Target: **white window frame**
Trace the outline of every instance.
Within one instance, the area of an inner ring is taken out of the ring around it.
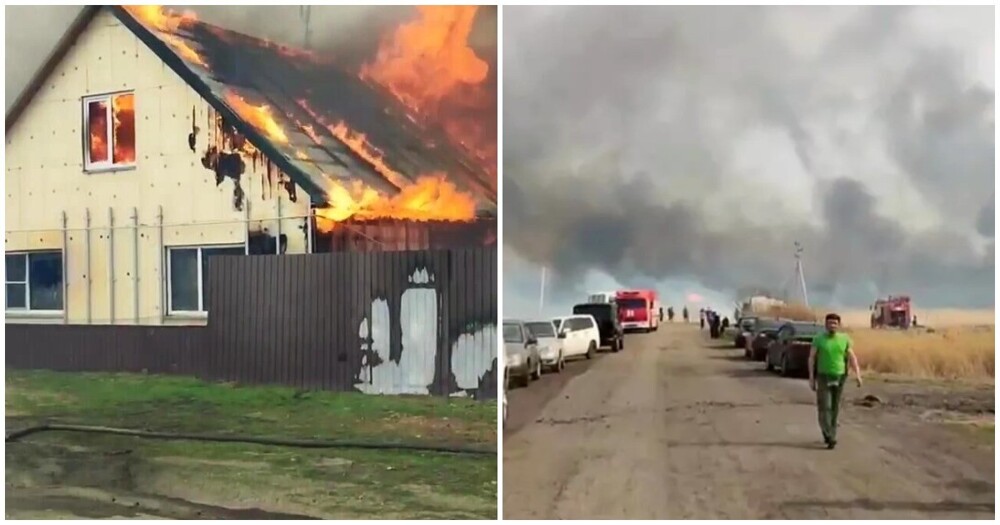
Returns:
[[[215,244],[211,245],[189,245],[167,246],[164,255],[166,271],[166,300],[168,305],[167,316],[204,316],[208,314],[204,304],[203,275],[203,250],[210,249],[226,249],[235,248],[243,250],[246,255],[246,248],[244,244]],[[172,301],[172,269],[170,251],[182,251],[184,250],[195,250],[197,254],[197,280],[198,310],[178,310],[174,309]]]
[[[6,261],[5,264],[5,312],[20,315],[62,315],[65,310],[67,298],[65,293],[66,285],[66,274],[63,272],[60,285],[63,291],[62,298],[62,308],[57,310],[43,309],[31,309],[31,302],[30,275],[30,255],[35,254],[59,254],[60,258],[60,262],[65,268],[64,253],[62,250],[34,250],[26,251],[17,251],[5,252],[5,261],[7,256],[15,255],[24,256],[25,272],[25,281],[7,281],[6,276]],[[24,300],[25,306],[20,308],[16,307],[13,308],[7,307],[6,295],[7,293],[7,284],[24,284],[25,289]]]
[[[95,95],[89,95],[82,98],[82,119],[84,170],[89,173],[130,170],[135,168],[136,161],[129,163],[113,163],[114,147],[113,98],[120,95],[131,94],[135,102],[135,90],[127,90]],[[96,101],[106,101],[107,134],[106,141],[108,148],[108,157],[107,161],[92,162],[90,158],[90,144],[89,123],[90,103]],[[134,137],[134,142],[137,142],[137,137]],[[134,149],[137,144],[133,144]]]

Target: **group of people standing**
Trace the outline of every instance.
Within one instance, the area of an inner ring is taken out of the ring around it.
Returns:
[[[711,309],[701,308],[699,312],[700,329],[704,329],[708,325],[711,338],[715,339],[720,338],[722,334],[729,326],[730,322],[728,317],[720,317],[718,313]],[[667,317],[670,322],[673,322],[675,315],[674,308],[671,306],[667,308]],[[688,308],[685,306],[682,311],[683,321],[686,323],[690,321]]]
[[[673,322],[675,314],[674,310],[672,306],[667,308],[668,321]],[[689,312],[687,307],[685,306],[682,311],[682,316],[685,323],[689,322]]]
[[[728,317],[721,317],[718,313],[711,309],[700,309],[700,329],[704,329],[707,323],[709,330],[711,339],[717,339],[721,337],[723,332],[729,327],[730,322]]]

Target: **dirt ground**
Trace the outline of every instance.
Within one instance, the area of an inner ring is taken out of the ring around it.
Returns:
[[[831,451],[822,446],[812,393],[804,379],[780,378],[743,359],[742,352],[705,339],[695,327],[666,326],[657,333],[631,336],[623,354],[603,354],[591,363],[571,363],[567,374],[550,375],[529,387],[510,391],[510,415],[503,442],[503,514],[505,519],[933,519],[994,518],[993,386],[929,384],[871,378],[862,389],[848,387],[837,448]]]

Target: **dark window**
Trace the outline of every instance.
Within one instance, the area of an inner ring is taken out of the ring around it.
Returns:
[[[245,249],[241,246],[222,247],[169,248],[168,252],[170,312],[201,312],[206,311],[205,299],[208,288],[208,269],[210,262],[215,256],[224,255],[245,255]]]
[[[555,337],[555,332],[552,323],[548,322],[532,322],[526,324],[528,329],[536,338]]]
[[[589,329],[594,327],[593,321],[589,318],[581,318],[578,320],[580,329]]]
[[[511,324],[505,323],[503,326],[504,343],[519,343],[524,342],[522,336],[521,327],[517,324]]]
[[[28,253],[6,254],[6,309],[11,310],[44,311],[61,311],[63,307],[63,277],[61,252],[30,252]]]

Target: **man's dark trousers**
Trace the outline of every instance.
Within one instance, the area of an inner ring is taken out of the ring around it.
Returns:
[[[847,378],[846,374],[840,376],[823,374],[818,374],[816,378],[816,386],[818,417],[819,423],[825,442],[830,443],[836,443],[839,410],[844,386]]]

